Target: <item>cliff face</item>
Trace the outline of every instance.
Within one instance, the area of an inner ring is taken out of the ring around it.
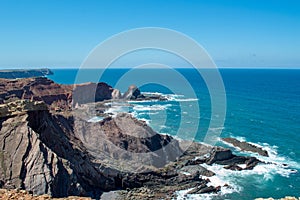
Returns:
[[[37,77],[35,78],[20,79],[14,80],[4,79],[0,79],[0,103],[4,103],[6,101],[12,101],[18,99],[24,99],[36,101],[42,101],[46,103],[52,110],[62,110],[62,111],[71,109],[72,105],[80,104],[84,103],[102,101],[102,100],[111,99],[113,90],[113,88],[105,83],[92,83],[72,85],[64,85],[55,83],[51,80],[44,77]]]
[[[72,115],[67,118],[60,115],[53,115],[47,110],[40,109],[41,104],[34,104],[29,101],[14,102],[14,104],[19,105],[19,113],[13,115],[9,112],[4,113],[0,118],[0,179],[3,183],[5,188],[19,188],[31,191],[35,194],[47,194],[57,197],[73,195],[80,195],[96,197],[102,193],[100,192],[123,188],[126,185],[132,185],[136,180],[124,179],[126,173],[116,166],[131,166],[149,168],[154,167],[154,164],[164,165],[172,156],[177,156],[181,153],[177,141],[168,136],[162,136],[156,133],[144,123],[138,121],[127,114],[122,114],[113,119],[109,118],[99,123],[92,123],[79,119],[75,119]],[[142,163],[128,152],[143,153],[151,152],[150,156],[143,158],[148,163]],[[144,138],[138,137],[137,133],[144,133]],[[128,135],[130,129],[137,135]],[[170,148],[163,148],[170,143]],[[31,105],[30,110],[26,109]],[[129,171],[134,168],[128,168]]]
[[[3,103],[7,101],[13,101],[19,99],[24,99],[36,101],[43,101],[49,106],[51,110],[64,111],[69,110],[77,105],[93,102],[95,102],[112,99],[135,99],[138,97],[144,97],[140,93],[139,89],[135,86],[130,86],[127,92],[122,96],[119,90],[113,88],[109,85],[103,82],[97,83],[88,83],[69,85],[58,84],[44,77],[37,77],[35,78],[28,78],[11,80],[9,79],[0,79],[0,103]]]
[[[28,111],[26,113],[12,117],[1,117],[0,145],[1,149],[0,153],[0,179],[4,182],[6,187],[21,188],[31,191],[35,194],[50,194],[54,196],[79,195],[91,195],[100,191],[114,189],[115,187],[114,179],[107,177],[97,169],[98,165],[91,162],[90,157],[82,144],[72,133],[72,118],[68,119],[61,116],[53,116],[47,111]]]

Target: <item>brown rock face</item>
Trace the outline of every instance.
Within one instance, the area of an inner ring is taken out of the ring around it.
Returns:
[[[74,105],[79,104],[83,104],[85,103],[96,102],[111,99],[112,97],[113,88],[105,83],[100,82],[102,83],[90,83],[78,84],[74,85],[73,92],[73,100],[72,104]]]
[[[4,101],[12,101],[16,99],[24,99],[38,101],[44,101],[47,105],[51,105],[52,108],[56,107],[60,107],[63,109],[67,108],[69,103],[71,102],[72,96],[72,87],[70,86],[57,84],[50,80],[46,78],[42,77],[32,78],[14,80],[4,79],[0,79],[0,103],[4,103]]]
[[[13,80],[5,79],[0,79],[0,103],[4,103],[6,101],[12,101],[16,99],[24,99],[38,101],[44,101],[51,109],[56,110],[66,110],[70,109],[73,105],[106,100],[112,98],[113,88],[105,83],[90,83],[71,85],[64,85],[55,83],[51,80],[44,77],[38,77],[34,78],[30,78]]]
[[[127,114],[120,114],[115,119],[108,118],[102,122],[92,123],[80,119],[76,119],[72,116],[67,118],[60,115],[53,115],[46,110],[35,110],[33,105],[31,110],[25,110],[15,115],[11,115],[0,117],[0,177],[1,183],[4,188],[16,188],[25,189],[32,192],[37,195],[46,194],[56,197],[61,197],[73,195],[80,196],[84,196],[99,197],[103,191],[107,191],[135,185],[143,185],[144,178],[147,174],[139,176],[141,180],[129,178],[132,171],[140,168],[157,169],[156,166],[162,166],[182,153],[177,141],[170,137],[157,134],[149,127],[144,123],[133,118]],[[140,153],[145,153],[144,157],[139,157]],[[158,175],[156,178],[162,178]]]
[[[74,125],[74,133],[83,143],[91,154],[97,159],[109,163],[112,167],[121,171],[128,171],[143,172],[151,170],[154,168],[161,167],[171,161],[173,161],[182,154],[182,152],[179,146],[178,141],[167,135],[160,135],[155,132],[145,123],[134,118],[130,114],[121,113],[113,118],[107,118],[100,122],[96,123],[90,123],[80,119],[75,118]]]
[[[1,118],[0,125],[0,178],[4,183],[4,187],[9,188],[22,188],[31,191],[35,194],[47,194],[58,197],[72,195],[85,195],[92,196],[103,191],[112,189],[116,187],[114,179],[108,177],[99,171],[98,165],[92,162],[85,149],[78,139],[76,139],[72,133],[72,118],[68,119],[61,116],[53,116],[47,111],[31,111],[24,114],[13,117],[7,117]]]

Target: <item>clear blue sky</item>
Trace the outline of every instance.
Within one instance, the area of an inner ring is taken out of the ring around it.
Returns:
[[[24,1],[12,0],[0,0],[0,68],[6,68],[11,67],[28,68],[44,66],[57,67],[78,67],[91,50],[102,41],[112,35],[129,29],[141,27],[162,27],[177,30],[193,38],[205,48],[216,62],[219,67],[300,67],[300,0],[209,0],[205,1],[147,0],[137,0],[133,1],[125,0],[118,1],[114,0],[28,0]]]

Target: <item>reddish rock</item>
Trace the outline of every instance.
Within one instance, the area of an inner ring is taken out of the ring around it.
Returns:
[[[35,77],[37,78],[32,78],[16,79],[12,80],[8,79],[0,79],[0,103],[4,103],[6,101],[12,101],[16,99],[25,99],[39,101],[44,101],[53,110],[66,110],[70,109],[73,102],[73,105],[85,103],[94,102],[111,99],[112,97],[113,88],[105,83],[89,83],[72,85],[68,85],[58,84],[44,77]]]

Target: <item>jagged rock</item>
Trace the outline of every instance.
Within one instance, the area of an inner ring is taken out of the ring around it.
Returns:
[[[218,161],[222,161],[231,159],[232,157],[233,159],[233,155],[231,150],[229,149],[227,149],[219,147],[214,147],[210,153],[210,157],[206,160],[207,164],[212,164]]]
[[[268,153],[265,149],[264,151],[261,147],[254,146],[256,145],[248,144],[250,143],[240,141],[234,138],[222,138],[222,140],[235,146],[236,147],[237,147],[243,151],[248,151],[252,152],[257,153],[260,155],[268,157]]]
[[[128,90],[124,93],[122,98],[125,99],[137,99],[141,94],[140,90],[136,87],[138,86],[132,85],[130,86],[129,86]]]
[[[224,165],[228,165],[223,168],[234,170],[246,170],[253,169],[257,164],[261,163],[261,161],[254,157],[239,156],[233,155],[231,150],[220,147],[215,147],[211,150],[209,158],[207,158],[206,163],[210,165],[215,163],[217,164]],[[246,164],[246,167],[244,168],[239,167],[238,164]]]
[[[97,159],[110,162],[107,158],[107,156],[114,159],[111,165],[115,165],[116,168],[122,167],[123,170],[139,170],[144,171],[152,167],[160,167],[171,161],[173,161],[183,153],[178,145],[178,141],[173,139],[171,136],[158,134],[151,129],[146,123],[133,118],[130,114],[120,113],[115,118],[108,117],[98,123],[89,123],[76,117],[74,126],[75,134],[93,154]]]
[[[246,164],[246,168],[244,169],[251,170],[258,164],[262,162],[261,161],[254,157],[250,157],[245,163]]]
[[[185,172],[191,174],[191,175],[198,174],[202,176],[210,177],[215,175],[215,173],[209,170],[208,170],[202,166],[200,165],[190,165],[183,167],[178,171],[183,172]]]
[[[31,191],[35,194],[47,194],[58,197],[72,195],[85,195],[92,196],[104,190],[109,190],[116,187],[114,179],[110,178],[99,171],[96,164],[93,164],[84,147],[72,134],[72,128],[69,120],[61,116],[53,116],[47,111],[30,111],[25,114],[7,118],[1,118],[0,145],[3,147],[0,152],[0,166],[1,170],[0,179],[11,185],[15,188],[22,188]]]
[[[120,99],[122,97],[121,93],[118,89],[114,89],[112,92],[111,97],[112,95],[112,99]]]

